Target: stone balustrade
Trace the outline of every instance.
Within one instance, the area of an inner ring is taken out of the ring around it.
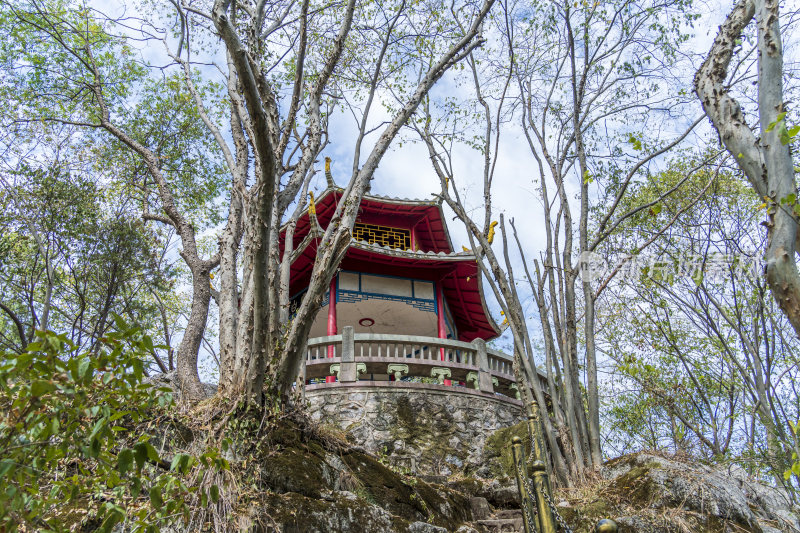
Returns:
[[[487,348],[485,341],[478,339],[472,342],[408,335],[354,333],[353,327],[345,326],[341,334],[309,339],[304,369],[307,390],[345,386],[394,387],[399,386],[426,389],[442,387],[455,393],[478,393],[504,397],[508,402],[517,403],[519,396],[512,368],[512,357],[501,352]],[[331,375],[336,375],[336,381],[331,383],[316,383]]]

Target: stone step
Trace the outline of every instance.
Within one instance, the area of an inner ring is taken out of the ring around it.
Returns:
[[[493,518],[500,519],[516,519],[523,520],[523,514],[521,509],[501,509],[503,510],[498,510],[493,513]]]
[[[524,528],[522,518],[496,518],[477,521],[478,527],[485,533],[524,533]]]

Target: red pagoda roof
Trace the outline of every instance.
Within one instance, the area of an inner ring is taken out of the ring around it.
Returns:
[[[445,252],[450,254],[453,250],[451,240],[445,224],[441,203],[434,200],[415,200],[365,195],[360,204],[358,221],[363,223],[415,229],[417,246],[422,251]],[[316,215],[320,225],[325,229],[332,217],[343,192],[340,188],[327,188],[315,202]],[[298,220],[294,235],[294,247],[299,246],[309,233],[310,225],[309,215],[306,211]],[[283,249],[283,232],[281,232],[281,249]]]
[[[418,250],[414,251],[386,247],[357,240],[352,240],[339,269],[433,281],[440,284],[458,333],[459,340],[470,341],[476,338],[490,339],[499,335],[500,331],[488,311],[484,297],[480,270],[475,256],[470,252],[454,252],[444,219],[441,203],[433,200],[414,200],[365,195],[362,200],[357,220],[361,223],[414,229]],[[309,238],[310,226],[309,215],[305,211],[298,221],[294,232],[295,259],[291,266],[290,294],[296,294],[308,286],[316,255],[318,238]],[[326,228],[344,191],[339,188],[327,188],[315,202],[316,217],[321,227]],[[281,251],[285,233],[281,231]]]

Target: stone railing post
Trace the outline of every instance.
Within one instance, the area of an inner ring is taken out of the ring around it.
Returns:
[[[342,328],[342,341],[341,364],[339,378],[339,382],[354,382],[358,380],[357,366],[355,362],[354,337],[354,328],[351,326],[346,326]]]
[[[476,351],[476,361],[479,369],[478,376],[478,390],[489,393],[494,393],[494,388],[492,380],[492,376],[489,370],[488,356],[486,348],[486,342],[482,339],[479,338],[472,341],[472,343],[475,347]]]

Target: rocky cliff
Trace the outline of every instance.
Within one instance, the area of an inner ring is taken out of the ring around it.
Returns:
[[[515,428],[507,429],[488,441],[486,472],[493,472],[492,478],[471,477],[458,473],[448,476],[425,476],[394,469],[361,449],[349,447],[334,434],[309,432],[296,424],[285,424],[269,434],[268,442],[269,455],[254,467],[259,487],[264,487],[236,509],[237,527],[253,531],[312,532],[510,532],[523,531],[516,490],[502,444]],[[612,518],[619,524],[621,533],[745,532],[756,533],[800,532],[800,520],[787,494],[749,478],[740,469],[722,469],[653,454],[638,453],[611,460],[590,480],[577,489],[555,489],[554,496],[558,511],[576,533],[593,531],[599,518]]]

